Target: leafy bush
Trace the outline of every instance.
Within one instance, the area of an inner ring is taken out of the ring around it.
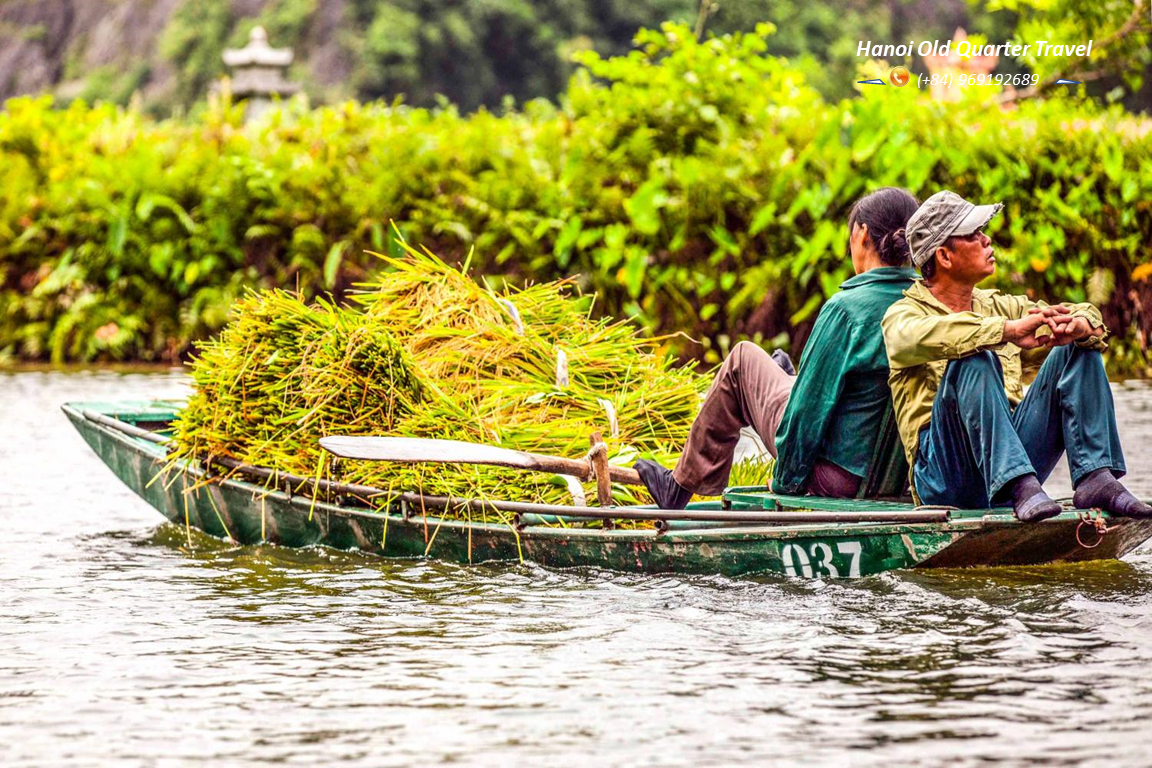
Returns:
[[[152,122],[129,110],[79,104],[57,111],[48,99],[14,99],[0,115],[0,142],[7,182],[0,194],[0,349],[25,359],[172,359],[223,325],[228,305],[247,286],[277,286],[340,294],[372,268],[364,249],[397,253],[387,222],[394,220],[407,239],[459,260],[474,247],[473,270],[519,283],[579,273],[582,289],[599,293],[598,312],[634,315],[654,333],[684,333],[665,342],[678,354],[715,361],[741,336],[800,345],[821,303],[847,276],[844,222],[851,201],[878,185],[903,185],[922,197],[944,187],[977,200],[1004,200],[1007,209],[989,228],[1000,250],[1000,285],[1045,296],[1098,301],[1114,334],[1113,367],[1143,369],[1143,353],[1134,340],[1152,334],[1152,301],[1146,245],[1152,238],[1152,122],[1075,96],[1023,103],[1009,112],[992,105],[993,89],[973,87],[959,103],[937,104],[913,88],[872,87],[838,104],[825,103],[788,61],[766,54],[771,28],[698,42],[682,24],[638,34],[636,51],[613,59],[586,53],[559,107],[538,100],[503,116],[352,102],[314,110],[297,100],[254,125],[243,126],[239,108],[219,100],[195,120]]]

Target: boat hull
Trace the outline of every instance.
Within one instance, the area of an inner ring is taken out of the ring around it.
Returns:
[[[1118,558],[1152,536],[1152,521],[1121,521],[1090,550],[1077,542],[1074,515],[1027,527],[997,514],[968,514],[946,523],[761,525],[688,528],[680,526],[665,531],[507,525],[444,519],[409,505],[390,514],[293,495],[239,479],[212,478],[208,484],[204,467],[190,466],[163,474],[164,448],[88,419],[84,413],[93,411],[142,425],[162,424],[173,416],[170,408],[136,404],[83,404],[66,405],[63,410],[91,448],[127,486],[173,523],[244,544],[267,542],[291,547],[324,546],[401,558],[429,557],[462,563],[497,561],[527,561],[558,568],[592,566],[627,572],[724,574],[731,576],[767,572],[803,577],[857,577],[899,568],[1022,565]],[[1094,531],[1081,537],[1095,541]]]

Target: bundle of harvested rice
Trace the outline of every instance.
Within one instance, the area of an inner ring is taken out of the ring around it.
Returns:
[[[602,431],[612,454],[675,454],[686,438],[706,380],[689,368],[674,369],[657,351],[655,340],[642,338],[631,323],[592,318],[592,298],[575,295],[571,280],[533,285],[521,290],[507,287],[498,292],[482,286],[430,254],[409,250],[409,259],[382,258],[391,269],[356,297],[369,316],[381,319],[441,392],[450,397],[455,415],[469,419],[480,439],[525,450],[571,456],[585,453],[591,431]]]
[[[407,259],[381,257],[388,269],[355,296],[356,308],[339,308],[323,301],[311,308],[284,292],[255,295],[236,305],[236,318],[217,340],[203,344],[192,368],[198,391],[177,422],[177,456],[225,455],[257,465],[393,490],[414,490],[436,495],[570,504],[569,490],[560,478],[493,467],[394,464],[337,460],[322,454],[316,440],[325,434],[370,434],[457,439],[558,456],[580,457],[588,450],[591,433],[601,432],[613,463],[626,464],[643,455],[670,463],[683,444],[707,380],[690,369],[673,369],[652,340],[641,338],[632,324],[592,318],[592,298],[577,295],[570,280],[497,290],[481,285],[432,255],[409,249]],[[636,489],[614,488],[620,503],[641,502]]]
[[[379,324],[322,300],[310,306],[291,293],[274,290],[250,294],[233,307],[234,318],[217,339],[199,344],[192,370],[195,392],[174,423],[174,459],[224,456],[245,462],[301,474],[314,474],[325,456],[316,439],[335,430],[350,434],[372,434],[393,429],[422,399],[422,386],[401,346]]]

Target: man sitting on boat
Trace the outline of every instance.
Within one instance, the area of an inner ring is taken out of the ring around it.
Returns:
[[[914,496],[924,504],[980,509],[1008,501],[1021,521],[1039,521],[1059,514],[1062,508],[1045,493],[1041,485],[1067,450],[1077,508],[1099,508],[1121,516],[1152,517],[1152,508],[1136,499],[1117,479],[1126,473],[1111,393],[1101,354],[1107,332],[1098,309],[1089,303],[1053,305],[974,286],[995,272],[994,250],[982,229],[1003,206],[973,204],[947,190],[931,196],[908,221],[907,234],[913,261],[923,274],[883,316],[883,334],[891,370],[890,384],[901,437],[910,464]],[[1022,384],[1021,349],[1054,347],[1025,397]]]
[[[849,214],[849,256],[856,272],[822,308],[806,345],[797,376],[793,376],[757,344],[740,341],[724,361],[691,428],[687,443],[673,471],[645,459],[634,465],[658,506],[664,509],[683,509],[694,494],[718,495],[726,488],[741,427],[752,426],[776,461],[772,489],[778,493],[855,497],[868,468],[884,418],[891,410],[887,363],[879,322],[887,308],[900,297],[916,276],[910,265],[910,251],[902,231],[919,203],[906,189],[881,188],[856,201]]]

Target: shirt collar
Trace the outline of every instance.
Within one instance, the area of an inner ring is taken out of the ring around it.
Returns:
[[[854,276],[850,278],[841,284],[840,289],[849,289],[876,282],[904,282],[915,280],[919,275],[912,267],[879,267]]]
[[[954,313],[954,311],[934,296],[927,286],[923,279],[915,279],[911,286],[904,291],[904,295],[932,306],[948,314]],[[974,308],[977,298],[974,291],[973,302]]]

